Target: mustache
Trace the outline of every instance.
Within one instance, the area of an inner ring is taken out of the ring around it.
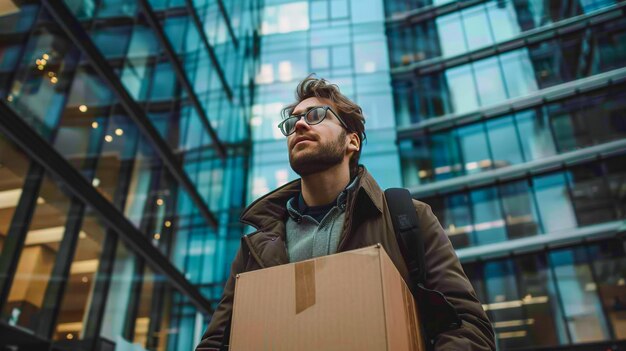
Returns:
[[[303,140],[307,140],[316,141],[317,139],[312,135],[297,135],[297,136],[293,138],[291,142],[290,141],[289,149],[293,149],[294,146],[299,142]]]

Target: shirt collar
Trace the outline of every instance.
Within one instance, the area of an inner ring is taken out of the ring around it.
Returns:
[[[307,207],[301,194],[301,191],[297,195],[288,200],[286,205],[288,213],[295,221],[299,222],[303,214],[305,214]],[[338,207],[342,212],[345,211],[345,204],[347,200],[348,192],[355,188],[358,183],[358,176],[351,181],[348,185],[337,197],[334,202],[327,205],[323,205],[318,207],[324,207],[329,206],[332,204]]]

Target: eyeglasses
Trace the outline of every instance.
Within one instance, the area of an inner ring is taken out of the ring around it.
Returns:
[[[326,117],[327,111],[331,111],[337,119],[346,130],[350,130],[349,129],[343,120],[328,106],[321,106],[317,107],[314,107],[302,114],[298,115],[292,115],[282,121],[278,125],[278,127],[285,136],[289,136],[295,132],[297,122],[303,117],[305,121],[308,125],[315,125],[321,123]]]

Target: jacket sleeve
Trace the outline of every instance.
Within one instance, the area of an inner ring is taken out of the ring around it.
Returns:
[[[221,345],[226,326],[230,320],[232,312],[236,275],[244,271],[247,257],[246,258],[242,252],[241,246],[231,266],[231,272],[224,288],[223,295],[216,310],[213,315],[206,331],[203,336],[201,341],[196,347],[195,351],[218,351]]]
[[[425,263],[427,268],[425,287],[429,289],[436,290],[442,293],[450,303],[454,306],[462,321],[460,328],[456,328],[440,334],[435,339],[434,349],[438,351],[443,350],[495,350],[494,332],[485,312],[482,307],[471,284],[466,276],[450,241],[429,205],[416,201],[415,204],[418,216],[420,229],[424,236]]]

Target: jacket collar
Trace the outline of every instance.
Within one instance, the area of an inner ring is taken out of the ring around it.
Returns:
[[[252,226],[261,231],[276,231],[284,226],[284,222],[288,216],[287,211],[287,202],[301,191],[301,179],[297,179],[282,186],[258,199],[248,206],[243,212],[240,218],[241,222]],[[358,207],[369,207],[373,210],[375,209],[382,213],[383,209],[383,192],[364,166],[360,165],[359,168],[357,183],[353,186],[348,187],[350,192],[355,192],[359,201]]]

